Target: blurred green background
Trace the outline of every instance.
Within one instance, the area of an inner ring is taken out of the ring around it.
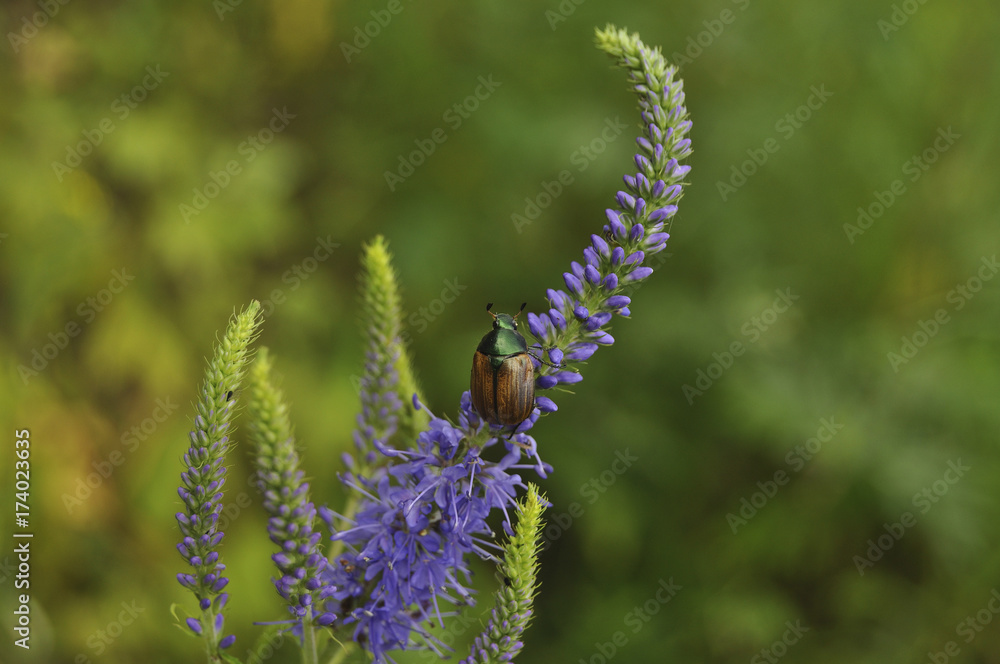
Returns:
[[[195,605],[177,583],[176,484],[204,360],[233,310],[258,297],[269,310],[261,339],[275,354],[319,500],[339,504],[339,454],[349,446],[361,365],[356,276],[361,245],[380,232],[389,240],[403,289],[412,354],[431,408],[452,413],[468,381],[472,350],[490,323],[482,307],[542,309],[544,296],[599,228],[631,160],[638,117],[624,78],[592,44],[594,27],[610,22],[633,29],[681,64],[693,126],[692,171],[663,266],[634,296],[633,319],[615,324],[616,345],[595,355],[581,384],[533,431],[555,474],[540,484],[553,502],[537,614],[520,661],[855,662],[1000,662],[1000,506],[998,324],[997,248],[1000,10],[996,2],[634,2],[552,0],[520,7],[487,2],[143,1],[21,0],[3,3],[0,119],[0,272],[4,505],[13,493],[13,429],[32,431],[33,649],[12,647],[13,542],[5,535],[0,557],[4,662],[200,662],[200,643],[175,630],[169,604]],[[261,628],[251,623],[285,618],[270,580],[270,549],[245,455],[231,464],[224,559],[232,576],[230,618],[241,659]],[[495,583],[490,566],[476,567],[484,602],[451,627],[459,651],[473,637]],[[390,188],[385,175],[439,130],[444,139],[413,173]],[[565,170],[573,178],[559,196],[537,198]],[[270,661],[297,662],[297,648],[285,643]],[[666,604],[655,597],[670,582],[681,587]],[[91,490],[80,483],[117,462]],[[9,508],[0,520],[5,534],[14,526]],[[400,662],[431,662],[420,652]]]

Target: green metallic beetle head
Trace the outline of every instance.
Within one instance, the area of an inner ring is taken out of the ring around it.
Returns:
[[[493,314],[490,310],[494,303],[488,303],[487,307],[487,311],[494,319],[493,326],[494,330],[504,329],[507,330],[517,330],[517,324],[516,319],[524,309],[526,306],[526,302],[521,305],[520,311],[513,316],[504,313],[498,314]]]
[[[527,352],[527,346],[523,337],[517,330],[516,317],[526,308],[526,303],[522,304],[521,308],[518,313],[513,316],[506,314],[493,314],[490,310],[493,303],[488,303],[487,310],[494,319],[492,330],[483,337],[477,350],[499,361],[506,357]]]

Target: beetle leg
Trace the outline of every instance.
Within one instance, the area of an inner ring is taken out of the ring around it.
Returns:
[[[554,368],[562,368],[566,366],[565,363],[561,364],[555,364],[531,353],[529,350],[528,354],[533,358],[542,363]]]

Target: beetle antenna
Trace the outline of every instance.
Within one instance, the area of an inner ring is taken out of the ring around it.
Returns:
[[[490,311],[490,310],[494,304],[491,302],[487,304],[486,310],[494,319],[495,321],[497,315]]]
[[[512,317],[515,319],[522,313],[525,308],[527,303],[525,302],[521,305],[520,309],[517,314],[516,314]]]

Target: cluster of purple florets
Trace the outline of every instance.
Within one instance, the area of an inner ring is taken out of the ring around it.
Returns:
[[[334,532],[333,539],[343,541],[349,549],[332,562],[325,582],[335,588],[327,608],[338,613],[345,624],[356,624],[354,638],[365,644],[379,662],[386,651],[406,647],[416,633],[430,648],[439,648],[425,627],[435,618],[439,623],[457,607],[475,603],[470,586],[469,554],[495,559],[495,535],[486,520],[495,508],[505,512],[504,528],[510,530],[509,507],[513,505],[518,487],[525,486],[516,470],[530,467],[543,476],[552,469],[535,456],[535,464],[522,465],[522,445],[534,450],[534,440],[525,434],[516,434],[499,461],[487,461],[483,456],[484,450],[500,443],[497,437],[488,438],[482,445],[469,444],[484,425],[472,407],[468,392],[463,394],[457,425],[433,415],[427,429],[418,436],[416,450],[382,449],[394,463],[375,469],[368,478],[350,472],[342,477],[345,484],[362,494],[362,504],[350,520],[323,508],[320,513]]]

